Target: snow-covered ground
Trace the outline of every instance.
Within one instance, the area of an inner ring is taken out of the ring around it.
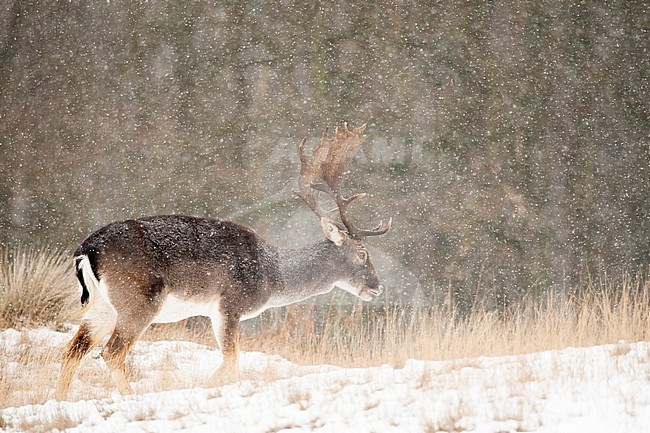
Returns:
[[[544,352],[518,356],[466,359],[441,362],[410,360],[403,365],[355,369],[347,369],[330,366],[299,366],[277,356],[251,352],[241,353],[242,376],[239,382],[213,389],[196,388],[220,362],[219,352],[202,345],[186,342],[142,342],[138,343],[131,356],[136,394],[124,397],[104,388],[103,361],[87,357],[71,392],[72,402],[47,401],[43,404],[4,408],[0,412],[0,425],[5,431],[128,432],[278,432],[282,431],[355,432],[506,432],[527,431],[550,432],[650,432],[650,343],[620,343],[615,345]],[[13,360],[11,355],[25,350],[25,344],[38,345],[44,349],[61,347],[71,335],[44,330],[20,332],[9,330],[0,333],[3,371],[16,376],[0,379],[10,383],[21,375],[29,374],[30,368]],[[52,396],[55,377],[51,377],[48,393]],[[11,392],[31,392],[23,389],[11,389]]]

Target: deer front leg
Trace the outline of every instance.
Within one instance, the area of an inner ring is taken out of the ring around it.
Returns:
[[[211,318],[214,333],[218,344],[222,352],[223,362],[221,365],[203,385],[205,387],[214,387],[231,381],[237,379],[239,374],[238,365],[238,336],[239,316],[231,313],[226,313],[222,314],[214,314]]]

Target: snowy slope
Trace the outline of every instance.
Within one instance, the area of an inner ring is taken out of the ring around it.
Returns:
[[[186,431],[191,432],[276,432],[280,431],[357,432],[499,432],[522,431],[555,432],[650,432],[650,343],[623,343],[607,346],[544,352],[519,356],[468,359],[440,362],[411,360],[402,366],[384,366],[361,369],[346,369],[329,366],[302,367],[276,356],[257,353],[243,353],[241,357],[242,378],[239,382],[216,389],[193,388],[220,362],[219,353],[204,346],[186,342],[138,342],[131,361],[138,372],[134,382],[135,395],[124,397],[103,388],[102,360],[89,358],[84,362],[96,389],[78,379],[73,384],[72,400],[90,392],[94,398],[72,402],[48,401],[44,404],[0,409],[0,424],[5,431],[128,432]],[[40,330],[31,332],[29,341],[52,347],[64,344],[69,335]],[[25,337],[13,330],[0,332],[0,346],[9,347],[25,344]],[[9,365],[5,370],[20,374],[27,366]],[[161,387],[186,389],[149,392]]]

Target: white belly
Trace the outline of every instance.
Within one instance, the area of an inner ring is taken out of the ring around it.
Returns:
[[[218,311],[218,299],[207,302],[196,302],[180,298],[170,293],[164,301],[162,307],[153,320],[154,323],[170,323],[179,321],[190,317],[199,316],[213,317]]]
[[[219,300],[218,298],[208,302],[201,303],[183,299],[171,294],[164,301],[161,309],[155,317],[152,323],[171,323],[180,321],[190,317],[201,316],[209,317],[213,320],[220,316],[219,307]],[[266,305],[258,309],[244,314],[240,319],[241,321],[256,317],[270,307]]]

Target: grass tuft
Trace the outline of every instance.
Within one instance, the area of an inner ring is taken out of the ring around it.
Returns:
[[[58,249],[46,249],[42,250],[32,247],[6,247],[0,249],[0,329],[45,326],[58,326],[68,321],[78,302],[71,260]]]

